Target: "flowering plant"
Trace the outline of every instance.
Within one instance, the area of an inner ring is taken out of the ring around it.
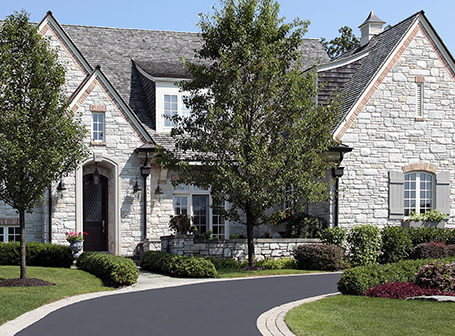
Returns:
[[[193,231],[191,229],[192,227],[191,222],[192,218],[184,214],[179,214],[181,215],[171,216],[171,218],[169,224],[170,229],[176,231],[177,234],[187,234]]]
[[[87,234],[86,232],[81,232],[71,231],[68,233],[66,233],[66,240],[70,243],[71,243],[77,240],[84,240],[84,236],[88,235]]]
[[[285,209],[287,210],[280,210],[273,213],[270,218],[272,226],[273,225],[277,225],[282,221],[286,219],[289,219],[291,215],[291,213],[290,209]]]

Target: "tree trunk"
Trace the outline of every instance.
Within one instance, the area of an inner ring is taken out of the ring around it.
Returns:
[[[20,233],[20,279],[27,278],[26,263],[26,249],[25,228],[25,211],[21,210],[19,211]]]
[[[247,216],[247,236],[248,256],[248,263],[249,267],[253,267],[255,257],[254,252],[254,248],[253,233],[254,223],[250,215],[248,213]]]

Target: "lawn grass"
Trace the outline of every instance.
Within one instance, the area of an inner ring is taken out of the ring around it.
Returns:
[[[24,313],[30,311],[43,305],[66,297],[86,293],[112,290],[112,288],[104,286],[102,281],[98,278],[88,273],[75,269],[35,267],[27,266],[27,276],[31,278],[37,278],[42,279],[54,284],[56,286],[32,287],[0,287],[0,325],[19,316]],[[0,266],[0,281],[20,277],[20,266]]]
[[[424,301],[411,301],[357,296],[340,295],[304,304],[289,311],[284,320],[295,335],[335,335],[339,336],[350,335],[374,335],[403,336],[410,335],[414,336],[425,335],[453,335],[455,324],[455,304]]]
[[[301,274],[314,273],[315,271],[300,270],[292,269],[287,269],[265,270],[251,271],[227,268],[217,269],[217,278],[229,278],[250,277],[261,276],[276,275],[297,274]]]

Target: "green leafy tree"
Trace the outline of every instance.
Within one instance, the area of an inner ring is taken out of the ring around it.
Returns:
[[[48,40],[41,38],[35,26],[30,25],[28,14],[23,11],[8,16],[0,28],[0,199],[18,211],[21,231],[21,278],[27,278],[25,256],[25,212],[32,212],[34,208],[42,199],[45,191],[53,181],[57,180],[62,176],[74,171],[78,164],[87,154],[83,139],[86,134],[85,128],[74,119],[74,115],[68,108],[68,100],[63,91],[65,68],[59,63],[56,51],[50,49]]]
[[[284,23],[284,19],[279,17],[279,4],[270,0],[224,0],[222,10],[214,9],[214,14],[201,16],[199,25],[202,31],[203,45],[197,52],[198,61],[184,63],[193,80],[180,82],[181,89],[190,93],[185,103],[193,110],[189,118],[172,117],[177,126],[171,132],[175,142],[175,151],[163,153],[161,160],[167,167],[179,170],[179,179],[174,183],[186,183],[211,188],[214,211],[226,218],[246,225],[247,231],[249,265],[252,266],[254,260],[253,227],[270,221],[265,212],[270,208],[287,200],[302,199],[309,201],[320,201],[327,198],[327,183],[322,182],[329,162],[322,160],[320,154],[335,144],[331,133],[339,106],[333,101],[325,107],[317,105],[315,97],[317,93],[317,72],[313,70],[302,73],[300,47],[309,22],[296,19],[291,23]],[[295,201],[293,206],[296,210],[302,204]],[[223,204],[229,204],[229,210],[224,209]],[[292,193],[287,192],[291,185]]]
[[[334,58],[360,45],[360,41],[353,33],[351,27],[345,26],[338,30],[341,35],[340,37],[337,37],[328,42],[325,38],[321,38],[320,41],[330,58]]]

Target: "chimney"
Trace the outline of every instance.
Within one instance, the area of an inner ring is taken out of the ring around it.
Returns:
[[[361,34],[360,45],[363,46],[369,43],[370,40],[373,36],[383,32],[383,26],[385,22],[381,20],[375,15],[373,11],[371,11],[368,17],[359,27],[361,31]]]

